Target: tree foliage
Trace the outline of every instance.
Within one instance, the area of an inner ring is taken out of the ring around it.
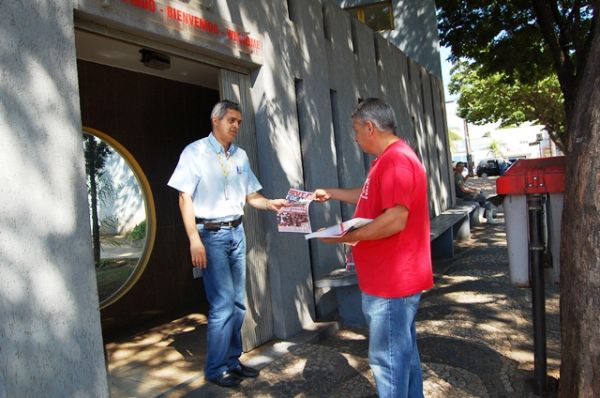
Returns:
[[[451,47],[453,60],[467,59],[481,67],[478,73],[487,78],[499,72],[509,83],[535,84],[555,75],[563,95],[566,130],[561,141],[565,143],[566,165],[564,203],[561,228],[560,305],[561,329],[561,361],[559,398],[600,397],[600,335],[597,330],[600,313],[600,251],[598,243],[600,232],[600,29],[599,20],[600,0],[437,0],[441,44]]]
[[[563,96],[557,77],[553,74],[531,83],[525,83],[511,79],[504,72],[496,72],[486,75],[480,66],[463,60],[458,62],[453,68],[449,89],[452,94],[459,94],[458,105],[458,115],[471,123],[482,125],[488,123],[500,122],[502,127],[520,124],[526,122],[531,122],[543,125],[557,146],[564,150],[564,138],[566,129]]]
[[[502,144],[498,141],[494,139],[490,142],[490,143],[488,147],[489,152],[492,156],[497,157],[504,157],[504,156],[502,148]]]
[[[593,7],[598,5],[585,0],[437,0],[438,14],[438,24],[442,44],[451,48],[451,60],[456,61],[467,59],[475,62],[478,66],[476,72],[481,77],[500,80],[507,85],[535,87],[541,84],[552,84],[552,79],[556,78],[563,94],[566,119],[568,123],[577,93],[579,83],[588,54],[593,33],[594,16]],[[566,142],[565,136],[558,142]],[[568,134],[567,129],[563,129],[564,134]]]
[[[451,151],[452,151],[456,149],[456,142],[464,139],[458,132],[452,129],[449,129],[448,133],[450,142],[450,147]]]

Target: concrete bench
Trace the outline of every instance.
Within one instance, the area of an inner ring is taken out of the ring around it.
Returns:
[[[328,289],[335,288],[335,293],[338,306],[338,313],[344,325],[351,326],[363,326],[366,324],[362,310],[362,301],[361,294],[358,287],[357,273],[353,270],[342,269],[335,269],[326,276],[315,281],[315,287],[319,289]]]
[[[466,240],[470,238],[470,227],[474,214],[479,207],[477,203],[469,202],[461,202],[451,209],[446,210],[431,220],[430,237],[432,252],[432,256],[436,258],[445,257],[452,257],[454,253],[454,240]],[[338,305],[338,313],[344,325],[353,326],[362,326],[366,324],[362,310],[362,303],[361,294],[358,288],[357,273],[353,270],[348,270],[339,267],[320,279],[315,280],[315,288],[320,289],[335,289],[336,298]]]
[[[443,212],[430,221],[430,236],[432,256],[435,258],[451,258],[454,254],[454,240],[462,241],[470,239],[470,229],[479,206],[474,202],[461,202],[454,207]]]

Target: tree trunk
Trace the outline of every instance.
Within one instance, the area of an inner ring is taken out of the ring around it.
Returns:
[[[97,176],[98,170],[97,166],[98,162],[98,157],[101,156],[95,137],[91,135],[85,134],[84,136],[87,142],[85,155],[86,157],[86,171],[89,183],[89,193],[91,200],[90,206],[92,222],[92,229],[93,251],[95,266],[97,269],[100,265],[100,256],[101,252],[100,241],[100,232],[98,216],[98,199]]]
[[[92,220],[92,227],[93,249],[94,258],[96,269],[100,266],[101,247],[100,238],[100,231],[98,215],[98,196],[96,178],[96,170],[93,166],[90,177],[91,204]]]
[[[585,398],[600,397],[600,29],[600,24],[596,24],[590,52],[572,110],[567,116],[569,134],[565,200],[563,216],[561,251],[561,273],[560,277],[561,289],[560,307],[561,321],[561,363],[559,397],[566,398]]]

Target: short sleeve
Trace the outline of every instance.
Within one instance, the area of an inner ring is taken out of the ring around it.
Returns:
[[[381,204],[383,209],[393,208],[398,205],[402,205],[410,210],[413,198],[414,186],[414,180],[415,176],[413,171],[409,168],[405,166],[396,164],[394,161],[389,167],[386,167],[381,177],[380,187],[382,187]]]
[[[464,180],[461,176],[456,173],[455,174],[455,186],[460,188],[461,187],[464,185]]]
[[[250,166],[247,156],[246,157],[245,162],[245,166],[247,170],[247,177],[248,175],[246,189],[247,195],[252,193],[257,192],[262,189],[262,186],[253,172]]]
[[[189,195],[193,195],[198,184],[200,176],[196,169],[194,159],[194,152],[193,147],[189,146],[184,149],[181,155],[177,165],[172,175],[167,184],[169,186],[181,192],[188,193]]]

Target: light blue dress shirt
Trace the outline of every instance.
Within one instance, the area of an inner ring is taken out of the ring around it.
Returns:
[[[203,138],[188,145],[182,152],[178,163],[167,185],[188,194],[192,197],[196,217],[218,221],[227,221],[235,219],[242,215],[247,195],[258,191],[263,188],[250,168],[247,153],[232,143],[227,154],[212,133],[207,137]]]

